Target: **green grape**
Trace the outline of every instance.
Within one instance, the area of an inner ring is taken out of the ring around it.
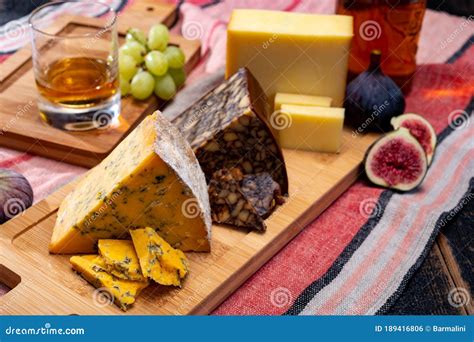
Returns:
[[[150,51],[145,57],[145,64],[148,70],[149,71],[153,74],[157,76],[159,76],[163,75],[167,72],[168,68],[168,63],[167,59],[164,54],[158,51]]]
[[[131,87],[130,82],[122,78],[120,78],[120,87],[121,95],[123,96],[127,95],[130,91]]]
[[[142,63],[145,55],[146,53],[146,48],[142,45],[139,43],[135,41],[130,41],[120,47],[119,52],[120,55],[128,55],[132,57],[137,63]]]
[[[119,54],[119,69],[120,77],[129,82],[131,78],[136,74],[138,69],[137,64],[134,58],[129,55],[125,54],[121,54],[120,56]]]
[[[185,56],[183,52],[179,47],[173,46],[168,46],[164,52],[167,58],[169,66],[172,68],[181,68],[184,66],[185,62]]]
[[[176,86],[174,82],[172,77],[168,74],[166,74],[166,75],[158,77],[155,78],[155,87],[154,91],[155,95],[164,100],[170,100],[175,95],[177,91]]]
[[[142,30],[135,28],[130,28],[127,32],[126,37],[126,41],[128,42],[135,41],[141,44],[142,45],[146,45],[147,42],[146,41],[147,39],[145,34]]]
[[[156,50],[163,51],[166,49],[169,39],[169,33],[168,29],[165,25],[161,24],[157,24],[152,26],[149,31],[147,43],[150,50]]]
[[[141,100],[148,98],[152,94],[154,89],[155,81],[152,75],[149,72],[143,71],[136,74],[133,78],[131,84],[131,93],[134,98]]]
[[[170,68],[169,67],[168,72],[173,79],[175,84],[177,88],[181,87],[185,82],[186,78],[186,74],[183,68],[176,69],[174,68]]]

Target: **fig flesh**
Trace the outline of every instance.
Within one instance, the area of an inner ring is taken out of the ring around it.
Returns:
[[[402,127],[381,137],[371,145],[366,154],[364,163],[367,176],[371,182],[377,185],[402,191],[409,191],[415,188],[421,184],[427,171],[427,160],[426,155],[420,143],[410,134],[409,130]]]
[[[391,120],[391,124],[395,130],[401,127],[407,128],[412,136],[416,138],[423,148],[425,152],[427,157],[428,165],[430,165],[434,154],[437,140],[436,134],[432,126],[425,118],[420,115],[412,113],[408,113],[392,118]]]
[[[381,69],[381,54],[380,50],[372,50],[370,58],[370,64],[367,70],[362,73],[349,83],[346,89],[346,95],[344,103],[345,111],[345,123],[357,129],[360,133],[365,130],[386,132],[391,130],[390,123],[390,119],[395,116],[402,114],[405,108],[405,99],[400,89],[391,78],[384,74]]]
[[[33,191],[29,182],[24,176],[12,170],[6,169],[0,169],[0,224],[1,224],[7,221],[11,218],[19,214],[32,205],[33,201]]]

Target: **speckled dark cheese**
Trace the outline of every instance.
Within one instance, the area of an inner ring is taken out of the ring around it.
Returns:
[[[267,171],[280,186],[284,195],[288,193],[288,185],[287,174],[282,153],[268,120],[270,115],[268,101],[261,88],[251,74],[245,69],[240,69],[237,73],[201,99],[173,121],[187,139],[194,151],[206,176],[208,183],[213,173],[222,168],[240,168],[244,174],[253,174]]]

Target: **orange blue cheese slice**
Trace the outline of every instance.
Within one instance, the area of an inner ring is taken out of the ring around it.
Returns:
[[[130,231],[137,255],[140,261],[141,269],[144,276],[152,279],[156,282],[163,285],[170,285],[181,286],[181,280],[188,274],[187,259],[185,255],[181,250],[175,249],[162,238],[151,228],[147,227],[148,228],[138,229]]]
[[[105,263],[101,257],[97,255],[85,255],[83,256],[74,256],[70,258],[70,262],[74,270],[81,274],[81,276],[95,287],[105,289],[113,296],[113,300],[115,304],[125,311],[135,302],[136,298],[141,291],[148,286],[148,281],[141,282],[118,279],[107,272]]]
[[[146,278],[142,275],[138,257],[137,256],[132,241],[128,240],[119,240],[106,239],[98,241],[98,250],[106,266],[108,272],[119,279],[139,281],[146,281]]]

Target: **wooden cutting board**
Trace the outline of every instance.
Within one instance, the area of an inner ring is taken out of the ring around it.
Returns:
[[[190,272],[181,289],[154,285],[145,289],[127,314],[208,314],[325,209],[355,181],[360,173],[360,165],[367,147],[374,141],[376,135],[354,136],[347,128],[343,136],[343,144],[340,154],[330,154],[283,150],[289,175],[290,197],[267,221],[268,228],[265,233],[251,232],[213,225],[211,253],[186,253],[190,261]],[[55,221],[58,206],[75,184],[68,185],[0,227],[0,281],[13,289],[0,298],[0,314],[124,314],[117,306],[104,304],[92,286],[72,271],[68,261],[69,256],[48,254],[48,246]]]
[[[99,163],[141,120],[144,116],[162,107],[164,103],[157,100],[154,96],[146,101],[135,101],[131,96],[121,99],[121,115],[118,125],[110,128],[81,132],[67,132],[52,127],[41,120],[36,103],[37,92],[32,67],[30,46],[28,46],[13,55],[0,65],[0,145],[14,149],[86,167],[92,167]],[[118,31],[122,44],[127,29],[131,27],[140,28],[146,32],[154,24],[161,22],[169,24],[173,21],[176,14],[176,9],[174,5],[142,0],[133,2],[127,10],[118,16]],[[98,21],[94,18],[68,17],[54,23],[54,31],[59,32],[65,31],[85,33],[98,27]],[[199,61],[200,53],[200,44],[198,40],[187,40],[180,36],[172,35],[169,42],[178,45],[183,49],[186,57],[186,71],[190,72]]]

